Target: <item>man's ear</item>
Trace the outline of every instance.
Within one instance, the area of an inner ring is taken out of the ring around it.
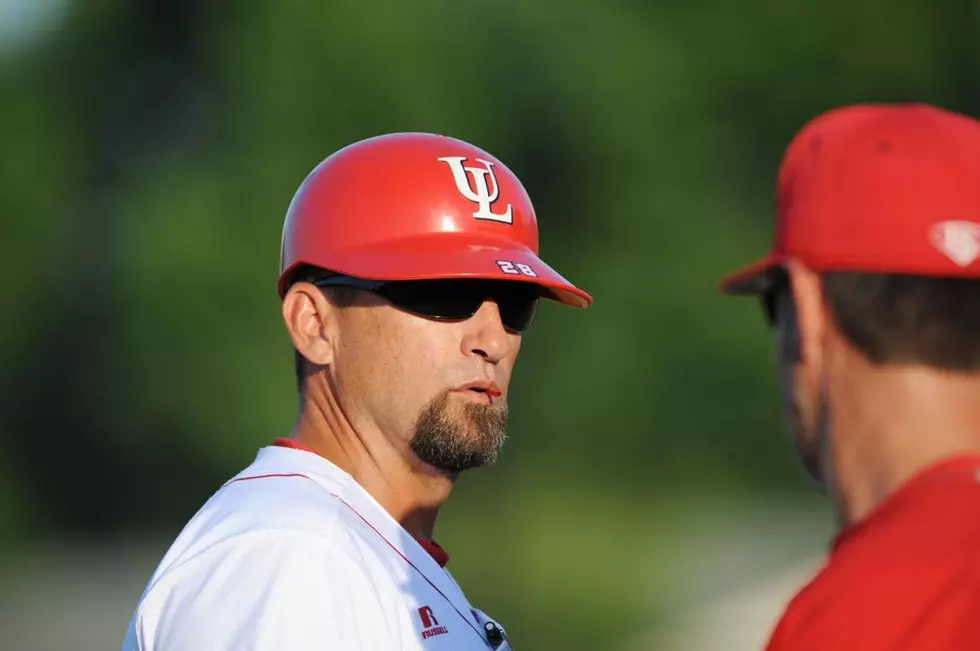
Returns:
[[[283,300],[282,313],[285,324],[296,350],[313,364],[324,366],[333,363],[335,336],[335,313],[337,308],[328,301],[319,288],[307,282],[298,282],[291,286]]]
[[[800,360],[805,363],[818,361],[823,355],[830,315],[824,297],[821,275],[793,258],[786,263],[796,314],[800,348],[799,352]]]

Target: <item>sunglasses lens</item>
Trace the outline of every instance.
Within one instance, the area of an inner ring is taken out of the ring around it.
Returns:
[[[774,325],[776,320],[776,294],[771,292],[761,295],[760,300],[766,321],[770,327]]]
[[[536,290],[528,291],[517,291],[511,290],[507,292],[499,292],[495,297],[503,324],[509,329],[520,332],[528,329],[532,324],[537,312],[538,302],[538,295]]]
[[[507,283],[491,283],[476,281],[446,281],[434,280],[396,282],[386,285],[379,290],[379,294],[401,309],[432,319],[459,320],[473,317],[485,300],[493,300],[497,303],[503,324],[510,330],[525,331],[532,323],[537,310],[538,296],[536,289]]]
[[[463,319],[471,317],[479,308],[481,300],[477,293],[467,291],[455,284],[432,281],[407,281],[392,283],[384,286],[379,292],[382,296],[401,309],[434,319]]]

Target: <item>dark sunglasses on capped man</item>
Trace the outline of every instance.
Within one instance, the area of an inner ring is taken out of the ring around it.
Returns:
[[[767,280],[767,287],[760,295],[760,299],[766,322],[769,327],[773,327],[776,323],[780,315],[778,313],[780,297],[786,292],[790,291],[789,275],[782,267],[771,271]]]
[[[442,279],[395,281],[376,281],[339,275],[309,281],[319,287],[350,287],[372,292],[403,310],[432,320],[463,320],[473,317],[485,301],[492,300],[496,303],[504,327],[512,331],[523,332],[531,326],[536,314],[541,291],[533,284],[513,281],[501,281],[478,279]]]

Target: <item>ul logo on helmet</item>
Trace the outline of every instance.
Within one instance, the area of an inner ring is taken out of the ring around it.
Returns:
[[[469,167],[464,166],[465,157],[442,157],[437,160],[448,163],[452,172],[457,189],[467,199],[477,204],[479,209],[472,213],[474,218],[509,224],[513,224],[512,208],[509,203],[503,213],[494,213],[491,206],[499,197],[499,184],[494,174],[492,162],[482,159],[474,159],[484,167],[473,166]]]

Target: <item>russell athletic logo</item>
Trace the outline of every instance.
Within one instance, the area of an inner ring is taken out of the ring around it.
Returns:
[[[430,606],[424,606],[418,609],[418,613],[423,626],[422,639],[424,640],[436,636],[449,633],[448,629],[444,626],[440,625]]]
[[[496,213],[492,211],[492,205],[499,197],[499,184],[493,170],[493,163],[483,159],[475,159],[483,167],[473,166],[465,167],[463,163],[466,157],[442,157],[437,160],[447,163],[452,173],[458,191],[467,199],[477,204],[478,208],[472,215],[477,219],[488,220],[508,224],[513,224],[512,206],[508,203],[503,213]]]

